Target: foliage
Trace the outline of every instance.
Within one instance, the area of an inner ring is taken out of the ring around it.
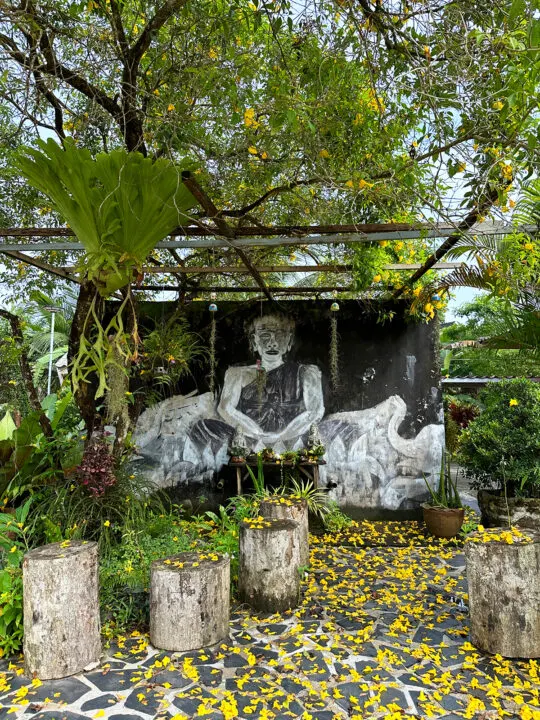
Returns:
[[[255,494],[256,496],[260,496],[264,493],[265,489],[264,470],[264,462],[262,453],[258,453],[257,458],[257,475],[255,475],[250,466],[246,464],[246,468],[250,476],[253,483]]]
[[[533,382],[524,379],[495,383],[485,388],[479,397],[484,407],[481,413],[462,434],[459,446],[459,459],[473,487],[502,490],[505,485],[509,494],[530,497],[540,496],[540,467],[538,460],[540,453],[540,388]]]
[[[77,147],[73,141],[65,141],[62,148],[51,138],[46,142],[37,140],[38,150],[28,147],[18,160],[19,168],[31,184],[50,198],[84,246],[86,254],[82,267],[83,274],[94,283],[104,298],[133,280],[133,270],[140,270],[144,261],[157,242],[187,219],[185,213],[195,204],[195,200],[181,180],[178,169],[169,161],[162,159],[154,161],[143,157],[140,153],[130,153],[120,150],[98,154],[94,159],[89,150]]]
[[[7,491],[10,497],[14,499],[33,489],[54,482],[78,463],[82,452],[79,423],[80,419],[74,409],[71,392],[64,389],[59,396],[53,394],[43,399],[42,406],[51,422],[53,438],[45,437],[36,412],[31,412],[22,419],[20,426],[13,431],[10,439],[0,440],[0,494]]]
[[[22,562],[25,552],[29,549],[27,519],[31,503],[31,499],[17,509],[13,515],[0,511],[0,558],[2,562],[0,569],[0,657],[4,654],[10,655],[21,648],[23,636],[23,599]]]
[[[469,425],[479,414],[480,410],[477,404],[471,403],[464,403],[457,399],[450,399],[448,403],[448,412],[451,419],[462,429],[466,429]]]
[[[19,363],[20,349],[11,334],[8,323],[2,318],[0,318],[0,354],[2,361],[0,364],[0,407],[5,411],[9,409],[14,409],[19,410],[22,414],[26,414],[30,410],[27,396],[25,391]]]
[[[435,490],[430,484],[426,477],[424,477],[426,485],[431,497],[431,502],[426,503],[433,507],[453,509],[451,508],[462,508],[462,504],[457,487],[457,480],[453,480],[451,476],[450,457],[444,450],[442,453],[439,480],[438,486]]]
[[[331,533],[338,533],[350,527],[354,524],[354,521],[342,511],[336,501],[330,499],[327,503],[328,509],[323,518],[324,526],[327,531]]]
[[[458,308],[457,315],[464,320],[442,328],[441,341],[446,362],[445,371],[451,376],[462,376],[470,374],[477,376],[499,376],[540,375],[540,360],[534,347],[528,347],[527,336],[528,331],[523,325],[523,318],[520,308],[504,298],[491,295],[480,295],[472,301],[464,304]],[[515,347],[506,347],[512,343]]]
[[[314,487],[313,482],[309,480],[298,480],[295,478],[291,478],[284,492],[294,498],[306,499],[309,512],[319,517],[324,520],[329,511],[327,494],[323,490]]]
[[[76,472],[77,481],[86,489],[89,494],[95,498],[103,498],[109,488],[116,484],[114,461],[111,451],[110,444],[104,438],[93,438],[85,448],[81,463]]]
[[[177,513],[169,515],[156,515],[149,513],[146,521],[137,528],[125,529],[118,545],[110,549],[100,560],[100,599],[102,622],[114,621],[115,629],[119,631],[135,626],[142,628],[147,627],[149,610],[148,593],[151,564],[154,560],[174,555],[192,548],[193,539],[179,524],[179,517]]]
[[[38,289],[32,290],[28,301],[18,310],[24,319],[24,328],[28,346],[28,357],[33,362],[34,378],[34,385],[39,386],[48,368],[50,356],[51,330],[51,307],[57,308],[54,314],[53,354],[53,363],[68,352],[69,336],[78,294],[72,287],[68,287],[58,296],[46,293]],[[52,382],[53,387],[58,384],[56,369],[53,369]]]
[[[141,360],[135,372],[139,374],[136,382],[144,391],[144,399],[146,403],[150,404],[163,398],[164,393],[172,393],[176,390],[178,381],[188,373],[192,364],[204,360],[207,354],[198,335],[190,332],[187,319],[176,312],[162,324],[158,324],[149,332],[143,336],[143,349]]]
[[[0,9],[1,43],[5,61],[0,109],[7,148],[42,127],[93,151],[122,147],[155,157],[192,158],[201,168],[200,183],[208,189],[222,217],[233,225],[253,219],[263,223],[415,221],[420,217],[456,221],[455,197],[462,198],[465,210],[478,209],[487,188],[499,196],[499,212],[504,211],[508,184],[518,183],[537,168],[537,119],[530,102],[538,90],[538,21],[533,0],[517,4],[511,0],[490,4],[428,0],[424,4],[350,3],[334,0],[322,3],[252,3],[242,0],[224,4],[211,0],[191,4],[178,0],[142,8],[131,0],[121,3],[44,0],[21,13],[17,3],[6,0]],[[398,249],[399,243],[367,244],[317,252],[317,261],[354,261],[354,283],[374,296],[403,281],[403,275],[383,267],[402,258],[420,260],[432,250],[432,242],[412,241]],[[31,216],[36,197],[11,174],[9,199],[25,210],[16,217]],[[199,266],[231,259],[230,249],[191,252],[185,265]],[[266,254],[252,249],[252,259],[288,258],[288,250],[281,248]],[[17,261],[7,260],[11,282],[21,273]],[[46,206],[37,220],[57,221]],[[35,281],[35,270],[23,269]],[[218,282],[231,286],[231,277]]]
[[[89,493],[88,488],[71,475],[59,478],[55,483],[43,486],[37,493],[32,521],[33,531],[38,538],[46,536],[47,542],[71,538],[99,541],[101,552],[106,552],[120,542],[123,534],[131,529],[135,531],[146,525],[148,517],[153,514],[165,514],[167,506],[166,498],[157,492],[153,485],[124,466],[116,466],[114,471],[115,483],[107,486],[102,494]]]

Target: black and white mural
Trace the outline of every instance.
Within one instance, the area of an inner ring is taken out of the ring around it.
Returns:
[[[393,321],[382,325],[358,301],[343,302],[337,315],[339,338],[339,383],[336,390],[329,382],[329,303],[288,302],[277,305],[220,304],[217,319],[218,392],[208,392],[203,375],[192,380],[195,386],[146,410],[140,418],[134,438],[145,470],[161,487],[188,486],[211,482],[228,462],[228,449],[235,434],[243,435],[249,448],[256,451],[271,446],[277,453],[306,447],[310,429],[315,423],[326,450],[326,465],[320,468],[321,484],[330,488],[330,496],[344,506],[396,509],[412,507],[426,495],[425,476],[432,481],[438,476],[444,437],[436,358],[435,330],[432,326],[407,324],[397,315]],[[205,334],[211,318],[206,306],[195,302],[189,312],[193,329]]]

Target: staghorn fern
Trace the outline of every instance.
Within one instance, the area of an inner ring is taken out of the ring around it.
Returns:
[[[178,168],[165,159],[153,161],[139,153],[116,150],[107,154],[98,154],[94,159],[88,150],[76,147],[73,141],[66,140],[63,148],[50,138],[47,142],[38,140],[39,149],[27,148],[19,156],[17,165],[30,184],[48,196],[73,230],[87,252],[82,269],[104,298],[133,280],[133,272],[140,267],[156,244],[187,219],[185,213],[197,203],[182,181]]]

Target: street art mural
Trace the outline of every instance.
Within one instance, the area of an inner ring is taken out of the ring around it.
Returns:
[[[196,391],[174,396],[145,411],[139,419],[135,439],[142,463],[150,477],[162,487],[192,486],[211,482],[228,463],[228,449],[235,434],[240,434],[254,452],[270,446],[278,453],[307,447],[310,429],[316,426],[326,450],[326,464],[320,468],[321,485],[328,487],[330,496],[344,506],[397,508],[414,506],[426,493],[424,477],[434,481],[438,475],[444,439],[440,400],[434,366],[432,332],[399,324],[393,344],[383,333],[379,358],[372,320],[355,322],[349,305],[339,337],[343,353],[339,392],[332,392],[328,378],[326,316],[319,310],[307,325],[320,328],[314,335],[306,325],[306,314],[290,303],[294,312],[273,311],[232,321],[230,337],[237,349],[228,355],[233,362],[223,369],[218,393]],[[235,358],[241,348],[248,357]],[[220,334],[220,345],[227,344],[226,336]],[[371,396],[380,400],[368,405]],[[371,327],[371,341],[365,338]],[[411,343],[417,354],[409,352]]]

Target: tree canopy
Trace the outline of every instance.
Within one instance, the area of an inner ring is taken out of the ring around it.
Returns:
[[[3,132],[16,138],[53,133],[60,141],[67,137],[94,152],[122,147],[155,157],[189,157],[199,166],[199,183],[206,188],[224,218],[232,224],[354,222],[428,219],[453,221],[473,211],[472,222],[497,203],[501,211],[508,208],[508,191],[538,167],[538,116],[536,108],[540,27],[534,11],[537,0],[504,0],[496,3],[391,1],[273,2],[164,0],[160,2],[105,0],[26,1],[21,4],[7,1],[0,6],[0,51],[5,70],[0,79],[1,103],[13,120],[3,123]],[[359,286],[366,287],[379,275],[384,286],[401,284],[403,275],[379,272],[385,262],[421,259],[427,243],[421,242],[340,250],[360,268],[368,266]],[[15,200],[26,207],[36,198],[20,185]],[[51,224],[48,205],[43,203],[35,220]],[[213,261],[226,260],[231,253],[212,253]],[[209,253],[199,252],[193,262],[208,260]],[[316,257],[323,261],[336,255],[322,251]]]

